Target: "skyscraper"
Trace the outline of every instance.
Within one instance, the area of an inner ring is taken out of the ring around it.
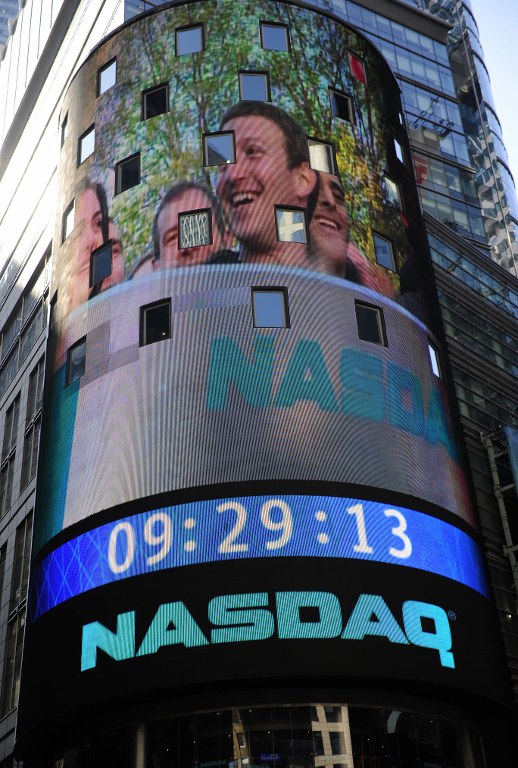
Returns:
[[[34,3],[22,7],[0,64],[2,119],[0,243],[2,249],[0,387],[3,441],[0,481],[2,602],[2,754],[9,765],[17,726],[18,756],[27,760],[64,760],[66,765],[226,764],[361,765],[511,765],[516,663],[515,489],[502,426],[516,427],[516,258],[514,193],[470,10],[467,3],[321,2],[82,2]],[[31,591],[26,601],[33,519]],[[18,718],[20,671],[26,619],[22,688]]]

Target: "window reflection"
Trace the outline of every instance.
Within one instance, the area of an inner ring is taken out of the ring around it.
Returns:
[[[420,768],[424,765],[445,765],[456,768],[468,765],[477,768],[482,764],[476,745],[469,732],[463,725],[443,720],[434,713],[427,714],[390,709],[359,707],[342,704],[315,704],[300,706],[269,706],[257,708],[235,708],[230,710],[192,715],[154,722],[138,727],[146,730],[146,765],[170,768],[331,768]],[[99,737],[96,742],[69,751],[65,756],[62,768],[88,768],[92,765],[108,765],[112,768],[124,765],[130,753],[133,734],[129,729]],[[104,760],[108,754],[111,762]]]

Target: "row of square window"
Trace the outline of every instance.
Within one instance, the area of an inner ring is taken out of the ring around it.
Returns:
[[[290,328],[288,292],[286,287],[252,287],[251,296],[253,327],[258,328]],[[140,331],[139,346],[145,346],[171,338],[172,327],[171,316],[171,299],[165,299],[140,308]],[[387,346],[387,341],[383,309],[374,305],[355,300],[355,307],[358,335],[359,339],[371,343]],[[66,385],[70,384],[83,376],[86,369],[86,337],[84,337],[69,349],[67,355],[67,370]],[[439,357],[437,349],[430,341],[428,345],[432,370],[435,376],[440,376]]]
[[[235,146],[235,136],[233,131],[227,131],[203,135],[204,164],[206,167],[236,163]],[[140,151],[118,162],[115,166],[115,195],[120,194],[140,184],[141,176],[141,164]],[[308,138],[308,146],[309,164],[311,168],[317,171],[336,175],[336,165],[334,148],[332,144],[315,139]],[[402,210],[402,200],[398,183],[385,173],[384,180],[385,190],[389,201],[398,208]],[[64,210],[62,222],[62,243],[71,234],[74,224],[74,200]],[[93,127],[90,132],[95,132]]]
[[[191,54],[203,51],[205,47],[205,37],[203,24],[197,24],[175,29],[175,50],[176,56]],[[260,29],[261,45],[263,49],[281,52],[288,52],[290,48],[290,43],[288,27],[284,24],[266,21],[260,21]],[[98,70],[97,85],[97,94],[101,95],[115,85],[117,76],[117,70],[116,59],[112,59]]]
[[[178,249],[183,250],[212,244],[213,240],[212,225],[212,213],[210,208],[195,211],[178,213]],[[306,213],[304,209],[290,208],[275,206],[274,210],[275,216],[277,240],[281,242],[287,242],[305,244],[309,243],[309,238],[306,220]],[[89,288],[98,286],[112,274],[113,254],[113,243],[111,239],[90,253]],[[373,231],[373,238],[376,260],[379,265],[392,271],[396,270],[392,241]]]
[[[204,135],[205,140],[210,140],[209,144],[205,141],[204,154],[204,165],[209,166],[235,162],[235,149],[231,131],[221,131]],[[270,101],[270,93],[269,74],[265,72],[241,71],[239,75],[240,91],[240,99],[244,101]],[[142,92],[142,119],[144,120],[169,112],[169,88],[168,84],[160,84]],[[331,114],[335,117],[352,123],[353,117],[352,100],[350,96],[334,89],[329,87]],[[93,124],[78,138],[77,161],[78,166],[94,153],[95,147],[95,124]],[[396,156],[403,162],[403,149],[399,142],[394,138]],[[62,125],[62,144],[65,136],[64,125]],[[331,155],[331,145],[326,153]],[[327,167],[316,169],[327,171]],[[312,142],[316,144],[326,144],[322,142]],[[327,163],[331,164],[330,158]]]

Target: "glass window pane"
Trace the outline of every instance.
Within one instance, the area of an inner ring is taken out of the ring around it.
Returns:
[[[403,149],[401,145],[398,140],[394,137],[394,147],[396,155],[396,156],[401,163],[405,162],[404,161]]]
[[[289,42],[288,29],[286,25],[263,22],[261,24],[261,44],[264,49],[286,52],[289,51]]]
[[[308,144],[310,167],[316,170],[332,174],[336,174],[334,160],[334,151],[332,145],[327,143],[317,141],[312,139],[308,139]]]
[[[169,90],[167,84],[163,84],[143,92],[142,99],[142,119],[146,120],[169,111]]]
[[[98,95],[102,94],[116,84],[116,60],[113,60],[104,67],[99,70],[98,77]]]
[[[176,30],[176,54],[177,56],[195,53],[203,50],[203,28],[201,24],[194,26]]]
[[[204,166],[212,166],[226,164],[235,163],[234,131],[204,135]]]
[[[440,377],[440,372],[439,357],[437,349],[429,342],[428,345],[429,353],[432,367],[432,371],[435,376]]]
[[[401,200],[400,196],[399,185],[393,180],[390,177],[386,176],[384,178],[384,182],[386,194],[389,202],[395,205],[396,207],[401,208]]]
[[[384,267],[393,271],[395,270],[394,260],[392,247],[392,243],[387,239],[375,233],[373,235],[376,259],[377,263]]]
[[[141,308],[141,346],[147,345],[170,338],[171,334],[171,303],[169,299],[146,307]]]
[[[385,344],[384,337],[382,319],[382,312],[381,308],[376,307],[359,303],[356,303],[355,307],[357,320],[358,334],[359,338],[365,341],[380,344]]]
[[[63,215],[62,230],[62,240],[63,242],[69,237],[73,230],[74,225],[75,204],[73,200],[72,203],[68,206]]]
[[[86,338],[84,338],[68,350],[67,381],[68,385],[83,376],[85,372],[86,358]]]
[[[91,126],[85,134],[79,139],[78,156],[78,165],[82,164],[94,151],[95,145],[95,127]]]
[[[266,101],[270,101],[269,90],[268,77],[267,73],[263,73],[241,72],[239,76],[240,96],[241,100]]]
[[[116,165],[116,194],[122,193],[128,189],[140,184],[140,153],[138,153],[128,158],[127,158]]]
[[[90,288],[100,283],[112,273],[112,243],[110,242],[105,244],[91,254],[90,271]]]
[[[64,118],[61,124],[61,145],[62,147],[68,135],[68,113],[67,113]]]
[[[285,288],[273,288],[269,289],[255,288],[252,291],[252,297],[253,319],[254,327],[282,328],[289,327],[289,319],[287,301],[287,292]]]
[[[275,211],[277,231],[277,239],[282,242],[307,243],[307,237],[305,217],[305,211],[301,209],[286,209],[277,207]]]
[[[191,213],[182,213],[178,215],[179,249],[191,248],[212,243],[211,220],[211,211],[208,209],[203,211],[198,211]]]
[[[353,115],[351,98],[345,94],[334,90],[335,89],[329,89],[331,108],[332,115],[340,119],[348,122],[352,122],[352,115]]]

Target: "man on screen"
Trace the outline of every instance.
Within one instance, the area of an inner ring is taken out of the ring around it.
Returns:
[[[251,262],[293,264],[303,266],[306,259],[307,248],[304,242],[279,240],[275,221],[275,205],[303,210],[307,223],[310,217],[316,183],[316,172],[310,169],[306,136],[300,125],[288,114],[274,105],[264,102],[243,101],[233,106],[223,117],[220,124],[220,131],[234,131],[235,139],[236,162],[220,166],[216,189],[228,221],[231,233],[240,241],[240,261]]]
[[[345,192],[339,177],[330,173],[318,172],[318,195],[316,207],[310,222],[310,263],[313,268],[360,284],[378,291],[390,298],[394,298],[394,287],[388,275],[384,274],[382,268],[372,264],[350,239],[350,219],[345,204]]]
[[[225,227],[219,203],[211,191],[204,184],[197,182],[185,181],[172,186],[162,199],[156,212],[153,224],[153,270],[173,267],[190,266],[207,263],[214,255],[224,253]],[[211,224],[203,243],[189,247],[181,247],[179,240],[179,214],[201,212],[211,210]]]

